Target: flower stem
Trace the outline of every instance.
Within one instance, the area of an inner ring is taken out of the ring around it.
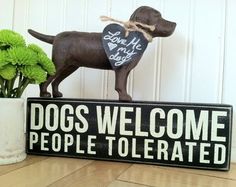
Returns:
[[[8,81],[7,82],[7,97],[11,98],[14,97],[14,92],[13,87],[16,79],[16,75],[14,78]]]
[[[18,89],[16,93],[16,97],[18,97],[18,98],[22,96],[22,94],[28,85],[29,85],[30,81],[29,79],[25,78],[24,78],[21,83],[20,86],[19,88],[18,86]]]
[[[5,99],[7,96],[6,92],[6,88],[5,85],[6,85],[5,80],[0,77],[0,81],[1,91],[0,95],[2,95]]]

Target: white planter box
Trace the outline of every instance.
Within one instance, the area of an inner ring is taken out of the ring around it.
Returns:
[[[19,162],[25,159],[26,158],[25,147],[25,143],[24,122],[24,100],[22,99],[16,99],[0,98],[0,165],[9,164]]]

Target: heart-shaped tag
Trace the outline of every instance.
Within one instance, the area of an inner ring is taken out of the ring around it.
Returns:
[[[136,31],[130,31],[127,37],[125,36],[126,30],[121,26],[117,24],[111,24],[107,26],[106,26],[104,30],[103,29],[102,40],[104,49],[113,69],[115,69],[123,65],[131,63],[134,59],[141,57],[144,52],[146,48],[148,43],[147,39],[143,36],[143,33]]]

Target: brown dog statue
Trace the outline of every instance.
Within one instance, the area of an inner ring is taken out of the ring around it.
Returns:
[[[119,67],[120,68],[113,69],[105,52],[102,41],[102,33],[91,33],[71,31],[72,32],[62,32],[55,36],[45,35],[29,29],[28,32],[33,36],[40,40],[48,43],[53,45],[52,56],[52,60],[56,67],[56,75],[48,77],[47,81],[40,85],[40,97],[51,97],[51,94],[47,90],[48,85],[52,82],[52,93],[53,97],[61,97],[63,96],[61,92],[59,92],[58,87],[61,82],[80,67],[84,67],[101,69],[108,70],[115,70],[115,89],[119,95],[119,100],[124,101],[131,101],[132,99],[128,94],[126,88],[127,80],[129,73],[138,63],[142,56],[141,54],[138,58],[134,58],[132,62]],[[135,10],[131,16],[130,21],[138,22],[149,25],[153,25],[155,26],[154,30],[150,31],[145,28],[140,27],[153,37],[165,37],[169,36],[175,31],[176,23],[168,21],[162,18],[160,12],[150,7],[142,6]]]

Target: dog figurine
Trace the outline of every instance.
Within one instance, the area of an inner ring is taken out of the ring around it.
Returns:
[[[40,40],[48,43],[53,45],[52,54],[52,60],[56,67],[56,72],[54,76],[49,76],[46,82],[40,85],[40,97],[51,97],[51,94],[47,90],[48,85],[51,83],[52,85],[52,93],[53,97],[63,97],[62,93],[58,91],[59,84],[66,78],[80,67],[97,68],[97,69],[112,70],[111,64],[110,64],[107,56],[104,50],[102,42],[102,33],[91,33],[71,31],[72,32],[62,32],[55,36],[45,35],[29,29],[28,31],[31,35]],[[135,10],[131,16],[130,21],[138,22],[149,25],[154,25],[155,29],[152,31],[143,29],[150,35],[154,38],[157,37],[165,37],[169,36],[175,31],[176,23],[168,21],[162,18],[160,12],[150,7],[142,6]],[[116,69],[114,69],[115,73],[115,90],[118,92],[120,101],[131,101],[132,99],[130,95],[128,95],[126,88],[127,83],[127,79],[130,72],[138,63],[141,58],[141,57],[135,59],[130,63],[122,66]]]

